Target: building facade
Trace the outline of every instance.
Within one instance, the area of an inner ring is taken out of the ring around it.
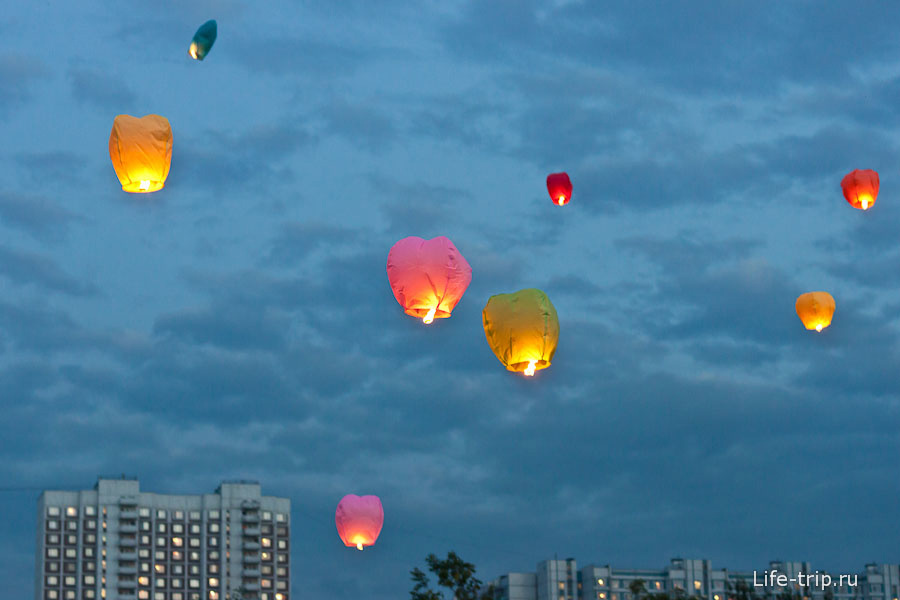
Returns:
[[[654,600],[653,597],[690,600],[900,600],[900,564],[866,564],[864,570],[833,573],[816,570],[807,562],[785,561],[771,561],[768,566],[756,571],[744,572],[713,568],[710,560],[675,558],[662,569],[625,569],[602,565],[589,565],[579,571],[574,557],[561,560],[546,560],[539,563],[534,573],[508,573],[490,582],[494,587],[494,600]]]
[[[35,588],[35,600],[290,600],[290,499],[262,495],[259,482],[224,481],[212,495],[170,495],[141,492],[137,479],[99,479],[92,491],[43,491],[38,501]]]

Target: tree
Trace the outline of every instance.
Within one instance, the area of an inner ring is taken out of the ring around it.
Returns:
[[[442,591],[435,591],[430,589],[428,576],[416,566],[411,572],[411,579],[416,584],[410,593],[412,600],[489,600],[493,598],[493,585],[482,592],[482,582],[474,577],[475,569],[473,564],[465,562],[454,552],[450,551],[446,559],[441,560],[433,554],[429,554],[426,558],[429,570],[437,576],[437,582],[439,586],[450,589],[453,595],[447,599]]]
[[[640,600],[642,596],[646,594],[647,592],[644,579],[639,578],[632,580],[629,584],[629,589],[631,593],[634,600]]]

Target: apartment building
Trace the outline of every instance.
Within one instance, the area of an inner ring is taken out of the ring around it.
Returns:
[[[665,594],[670,598],[710,600],[787,600],[788,596],[793,600],[900,600],[900,565],[869,563],[863,571],[829,572],[814,569],[809,562],[787,561],[771,561],[767,567],[748,572],[714,569],[710,560],[677,558],[661,569],[639,569],[615,568],[608,565],[589,565],[579,571],[574,557],[561,560],[546,560],[539,563],[534,573],[508,573],[492,581],[495,589],[494,600],[635,600],[633,587],[640,587],[640,600],[652,600],[652,595]],[[771,576],[784,575],[787,580],[784,586]]]
[[[38,501],[35,588],[35,600],[290,600],[290,501],[286,498],[262,496],[258,481],[224,481],[212,494],[176,495],[141,492],[138,479],[100,477],[92,491],[43,491]]]

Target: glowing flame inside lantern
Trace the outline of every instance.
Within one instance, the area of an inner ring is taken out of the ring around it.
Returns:
[[[565,201],[565,196],[559,196],[558,200],[558,204],[561,206],[564,205]]]
[[[535,372],[537,360],[529,360],[529,364],[527,368],[525,369],[524,374],[527,376],[533,376]]]
[[[869,206],[870,198],[867,196],[861,198],[862,208],[863,210],[867,210]]]
[[[197,45],[196,42],[192,42],[191,46],[190,47],[189,52],[192,58],[197,59],[198,59],[197,49]]]
[[[141,180],[139,189],[143,191],[149,190],[151,181],[147,180]]]
[[[823,328],[823,326],[820,322],[820,324],[817,324],[816,327],[817,332],[821,332]]]
[[[436,311],[436,307],[432,307],[423,319],[423,323],[426,324],[430,324],[433,322]]]

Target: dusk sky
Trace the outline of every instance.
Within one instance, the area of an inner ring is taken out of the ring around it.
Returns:
[[[258,479],[264,493],[292,500],[292,599],[383,600],[409,597],[411,569],[452,549],[475,566],[483,582],[557,556],[620,567],[661,568],[675,556],[712,559],[714,568],[765,569],[771,559],[811,561],[813,568],[856,573],[868,562],[900,563],[900,4],[874,1],[710,2],[250,0],[8,2],[0,16],[0,468],[1,488],[91,489],[100,475],[136,475],[144,492],[210,494],[223,479]],[[473,268],[472,282],[450,318],[429,325],[403,314],[384,272],[388,251],[400,238],[449,236]],[[560,341],[552,366],[529,378],[506,370],[487,345],[480,314],[489,296],[534,287],[544,289],[559,313]],[[164,190],[147,195],[122,192],[106,147],[117,114],[166,116],[175,136],[171,170]],[[0,491],[0,600],[32,597],[37,491]],[[340,543],[334,509],[347,493],[380,495],[386,520],[376,545],[361,552]],[[798,294],[826,290],[837,300],[834,321],[822,334],[806,330],[794,310]],[[870,211],[854,210],[842,196],[840,181],[852,169],[878,170],[882,190]],[[204,62],[186,54],[197,26],[214,17],[219,37]],[[552,205],[544,179],[556,171],[568,171],[575,189],[567,207]]]

